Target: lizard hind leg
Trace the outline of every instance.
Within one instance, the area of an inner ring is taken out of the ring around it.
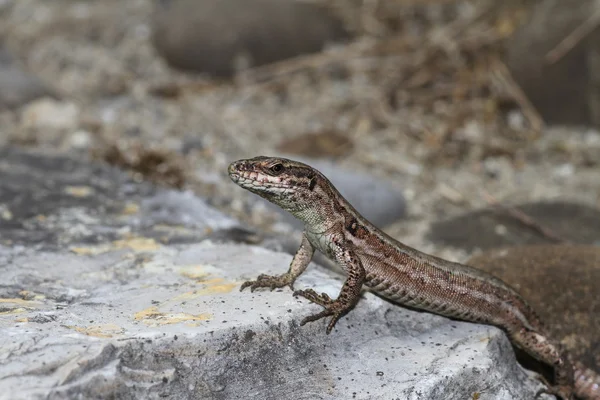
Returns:
[[[560,399],[565,400],[573,400],[573,389],[567,386],[562,386],[558,385],[552,386],[547,383],[549,382],[543,382],[549,386],[538,390],[535,395],[536,400],[542,394],[548,394],[556,396]]]
[[[562,352],[559,345],[551,341],[545,336],[537,332],[526,328],[522,328],[515,332],[509,332],[510,338],[514,344],[524,350],[533,357],[553,367],[554,369],[554,384],[550,385],[546,388],[539,391],[536,395],[536,397],[543,393],[553,394],[564,400],[572,400],[574,395],[574,378],[573,369],[569,360]]]
[[[294,295],[303,297],[313,302],[322,306],[324,310],[317,314],[306,317],[302,320],[301,326],[308,322],[315,321],[328,316],[332,316],[325,333],[330,334],[338,320],[349,312],[356,304],[360,297],[361,289],[366,277],[366,273],[360,261],[350,250],[341,248],[337,257],[339,263],[345,266],[348,276],[338,296],[335,300],[331,299],[326,293],[318,294],[311,289],[295,291]]]

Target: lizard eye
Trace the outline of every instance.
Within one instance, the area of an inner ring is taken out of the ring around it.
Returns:
[[[274,174],[278,174],[282,172],[284,170],[284,166],[282,164],[278,163],[279,164],[276,164],[271,167],[270,166],[270,171],[274,173]]]

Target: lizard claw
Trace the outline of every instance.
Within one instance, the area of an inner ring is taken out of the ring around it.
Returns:
[[[258,288],[269,288],[271,291],[277,288],[288,286],[293,290],[293,281],[290,275],[284,274],[277,276],[272,276],[264,274],[260,274],[255,281],[247,281],[242,284],[239,291],[243,291],[245,288],[250,287],[251,293]]]
[[[572,387],[568,386],[560,385],[552,385],[544,376],[540,374],[536,374],[535,379],[541,382],[545,387],[538,390],[535,394],[534,398],[538,398],[541,394],[547,394],[555,396],[563,400],[573,400]]]
[[[304,290],[300,290],[294,291],[293,296],[299,296],[303,297],[312,302],[320,305],[324,307],[331,305],[334,301],[325,293],[318,294],[312,289],[308,289]]]
[[[352,307],[339,300],[333,300],[325,293],[318,294],[313,289],[307,289],[305,290],[298,290],[294,292],[294,296],[300,296],[305,298],[310,301],[320,305],[325,308],[321,312],[304,318],[300,323],[300,326],[304,325],[309,322],[316,321],[325,317],[331,316],[332,317],[326,329],[326,333],[329,335],[340,318],[350,311]]]
[[[342,311],[336,311],[330,308],[326,308],[326,309],[317,314],[305,317],[300,323],[300,326],[302,326],[309,322],[315,321],[328,316],[332,316],[332,318],[328,325],[326,329],[326,334],[330,334],[332,330],[337,322],[346,312]]]
[[[541,394],[548,394],[556,396],[560,399],[565,400],[572,400],[573,398],[572,388],[567,386],[549,386],[541,389],[536,392],[535,396],[536,400]]]

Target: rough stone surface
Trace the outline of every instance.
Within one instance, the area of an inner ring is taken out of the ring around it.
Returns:
[[[537,232],[528,227],[523,226],[520,222],[502,212],[490,209],[486,209],[467,213],[445,221],[437,222],[431,225],[428,235],[429,239],[436,243],[452,246],[470,251],[478,249],[483,250],[519,244],[541,244],[548,243],[549,239],[542,236]],[[541,202],[521,205],[516,207],[539,223],[564,239],[577,243],[586,244],[600,244],[600,210],[580,204],[563,202]]]
[[[288,263],[291,257],[253,247],[208,244],[172,246],[148,250],[114,249],[92,256],[75,253],[44,253],[21,248],[0,250],[4,272],[0,337],[4,344],[0,362],[0,393],[9,394],[10,399],[95,397],[158,398],[167,393],[171,398],[225,399],[230,398],[276,399],[281,398],[318,399],[355,398],[369,399],[380,398],[432,399],[467,398],[480,391],[489,399],[525,399],[532,395],[532,387],[525,388],[526,374],[515,364],[508,340],[495,328],[451,321],[440,317],[405,310],[368,295],[351,315],[340,322],[334,335],[324,335],[324,322],[298,328],[297,319],[317,309],[293,298],[289,291],[251,293],[238,293],[239,283],[261,272],[275,273]],[[314,269],[298,284],[335,294],[340,284]],[[95,254],[97,246],[88,251]]]
[[[320,51],[326,43],[343,39],[347,36],[340,22],[323,9],[313,4],[292,1],[270,0],[176,0],[160,2],[156,7],[153,30],[153,42],[159,54],[172,66],[177,68],[227,77],[244,68],[266,64],[303,54]]]
[[[10,149],[1,154],[0,187],[2,210],[0,257],[0,343],[0,399],[124,398],[223,399],[234,398],[269,399],[291,398],[304,399],[430,399],[471,398],[479,393],[481,399],[529,399],[539,387],[514,361],[514,355],[504,334],[494,327],[451,321],[442,317],[406,310],[367,293],[353,312],[340,321],[333,335],[324,335],[325,321],[299,327],[297,321],[319,308],[291,295],[290,290],[238,292],[239,283],[262,273],[281,273],[291,261],[291,256],[241,244],[216,244],[190,232],[236,230],[236,224],[192,196],[133,182],[115,170],[61,157],[39,156]],[[336,295],[342,282],[313,266],[296,284]],[[187,240],[170,240],[172,232],[182,232]],[[22,191],[9,193],[19,181]],[[165,240],[154,236],[159,230],[166,234]]]
[[[96,243],[141,236],[157,242],[170,243],[197,241],[218,231],[238,228],[236,221],[210,208],[201,200],[190,193],[164,190],[160,190],[148,184],[136,184],[128,175],[109,167],[61,156],[54,157],[21,151],[14,148],[0,149],[0,245],[37,245],[46,249],[58,249],[76,243]]]
[[[600,370],[600,339],[598,335],[600,331],[600,315],[597,311],[600,307],[600,247],[579,245],[531,245],[491,250],[469,259],[469,264],[494,274],[517,289],[532,305],[538,312],[553,336],[562,342],[577,359],[581,359],[593,369]]]
[[[68,130],[75,130],[79,122],[79,108],[73,103],[56,101],[49,99],[43,99],[31,103],[24,109],[21,118],[21,126],[25,129],[35,129],[40,130],[45,129]]]
[[[5,108],[16,108],[36,98],[50,94],[49,90],[44,86],[38,78],[24,70],[15,63],[11,55],[5,50],[0,47],[0,109]]]

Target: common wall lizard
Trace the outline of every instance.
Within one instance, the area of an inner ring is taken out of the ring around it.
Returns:
[[[507,334],[512,343],[532,356],[554,368],[554,382],[543,391],[571,400],[574,395],[582,399],[600,400],[600,376],[578,362],[574,362],[549,335],[536,313],[516,291],[499,279],[485,272],[463,264],[452,262],[420,252],[390,237],[361,216],[343,197],[323,174],[308,165],[288,159],[272,157],[257,157],[231,163],[228,169],[229,175],[235,183],[288,211],[305,224],[301,244],[286,273],[278,276],[259,275],[256,280],[243,283],[240,290],[249,287],[253,290],[264,287],[272,289],[288,286],[293,290],[295,280],[304,272],[317,249],[343,268],[347,277],[337,298],[332,300],[326,293],[318,294],[313,289],[297,290],[293,293],[321,306],[323,310],[302,320],[300,325],[326,317],[331,317],[325,332],[330,333],[339,319],[350,311],[358,302],[363,284],[380,295],[396,303],[457,319],[497,326]]]

